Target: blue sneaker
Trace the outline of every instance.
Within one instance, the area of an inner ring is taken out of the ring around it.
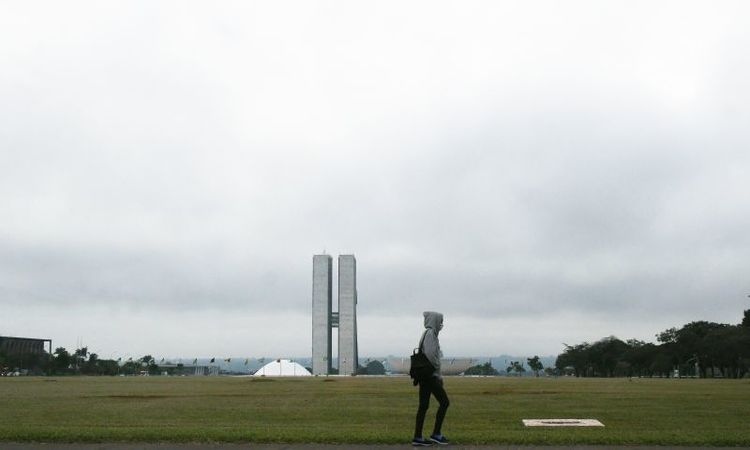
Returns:
[[[412,446],[417,447],[428,447],[432,445],[432,442],[426,440],[421,437],[417,438],[412,439]]]
[[[448,439],[446,437],[441,434],[435,435],[437,434],[434,434],[430,436],[430,441],[440,445],[448,445],[449,443]]]

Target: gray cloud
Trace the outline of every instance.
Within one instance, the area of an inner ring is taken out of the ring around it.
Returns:
[[[309,310],[312,253],[356,253],[359,264],[360,315],[373,326],[437,308],[458,319],[457,353],[478,354],[499,348],[475,343],[471,320],[519,331],[544,322],[532,346],[515,337],[519,351],[556,352],[561,340],[596,339],[613,330],[643,337],[692,319],[737,322],[746,303],[750,213],[748,106],[747,5],[741,2],[613,6],[603,9],[595,1],[535,8],[478,2],[457,9],[442,5],[387,5],[375,12],[354,4],[277,6],[230,4],[208,10],[201,4],[51,5],[42,12],[20,5],[3,5],[0,15],[0,294],[13,315],[63,314],[77,329],[56,329],[63,343],[83,334],[93,341],[105,339],[85,318],[93,304],[116,319],[149,322],[148,313],[190,322],[206,313],[216,334],[225,319],[291,316],[299,328]],[[412,336],[407,328],[382,342],[365,326],[361,353],[399,353]],[[0,334],[47,334],[50,322],[14,320],[0,313]],[[164,351],[182,352],[179,339],[154,332],[133,345],[159,342]],[[305,330],[274,351],[302,355],[308,350]],[[274,325],[257,319],[246,341],[279,332]],[[596,322],[589,335],[569,324],[552,325],[561,319]],[[216,350],[191,341],[191,349]]]

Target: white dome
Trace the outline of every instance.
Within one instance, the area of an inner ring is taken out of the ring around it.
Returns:
[[[255,372],[254,376],[312,376],[311,373],[298,363],[285,359],[278,359],[267,364]]]

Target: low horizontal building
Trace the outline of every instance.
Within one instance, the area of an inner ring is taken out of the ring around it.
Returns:
[[[174,375],[197,376],[215,376],[219,375],[219,367],[213,365],[183,364],[163,363],[157,365],[161,373],[167,372]]]
[[[460,375],[470,367],[478,362],[478,360],[470,358],[443,358],[441,361],[441,375]],[[401,358],[395,358],[393,357],[386,360],[387,370],[394,374],[408,374],[410,369],[411,361],[409,357]]]

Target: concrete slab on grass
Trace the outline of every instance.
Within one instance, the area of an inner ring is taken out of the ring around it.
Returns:
[[[593,419],[523,419],[522,422],[527,427],[605,427],[599,420]]]

